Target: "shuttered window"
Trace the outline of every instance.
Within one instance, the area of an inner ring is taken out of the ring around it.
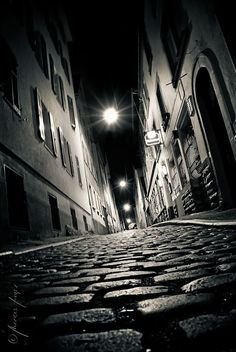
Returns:
[[[58,127],[58,132],[60,144],[61,155],[62,161],[63,166],[66,167],[66,156],[65,152],[64,139],[63,133],[61,127]]]
[[[51,152],[54,156],[57,156],[57,150],[56,141],[55,128],[52,114],[47,110],[47,108],[43,102],[42,103],[41,97],[37,88],[35,88],[35,109],[37,118],[38,126],[38,133],[41,140],[44,141],[45,145]]]
[[[0,79],[0,90],[3,91],[4,97],[9,104],[14,108],[20,116],[20,106],[18,92],[18,82],[17,63],[15,58],[10,49],[3,38],[0,37],[0,48],[1,56]]]
[[[55,94],[56,94],[57,91],[56,86],[57,82],[56,81],[56,72],[54,63],[53,59],[51,55],[49,55],[50,72],[51,84],[52,89]]]
[[[73,101],[71,97],[67,95],[68,105],[69,112],[71,125],[74,129],[76,126],[75,115],[74,110]]]
[[[45,130],[43,118],[42,109],[42,103],[40,95],[38,90],[36,87],[35,92],[35,101],[36,111],[36,115],[38,119],[38,128],[39,136],[44,142],[45,138]]]
[[[171,71],[172,75],[172,83],[174,88],[176,88],[181,74],[182,66],[190,36],[191,30],[191,23],[190,23],[186,12],[182,6],[181,1],[171,0],[167,0],[163,2],[163,17],[162,22],[161,35],[163,43]]]
[[[35,55],[39,64],[43,71],[46,77],[49,78],[48,65],[47,56],[47,52],[46,43],[41,33],[37,32],[35,32]]]
[[[71,149],[69,142],[68,142],[63,134],[61,127],[59,127],[58,130],[59,137],[62,161],[63,166],[65,167],[68,173],[72,176],[74,176],[74,169],[72,156]]]
[[[81,176],[80,165],[78,157],[77,156],[75,157],[76,161],[76,165],[78,177],[78,181],[81,188],[82,186],[82,180]]]

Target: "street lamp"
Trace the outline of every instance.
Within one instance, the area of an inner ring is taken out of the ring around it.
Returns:
[[[131,219],[129,218],[126,219],[126,220],[129,225],[131,223]]]
[[[126,211],[128,211],[132,208],[131,207],[129,203],[126,203],[126,205],[125,203],[123,207],[124,211],[128,212]]]
[[[125,180],[121,180],[119,183],[119,185],[121,188],[125,188],[127,186],[127,182]]]
[[[103,115],[104,119],[108,125],[110,125],[117,121],[118,117],[118,112],[114,107],[110,107],[112,108],[109,108],[105,110]]]

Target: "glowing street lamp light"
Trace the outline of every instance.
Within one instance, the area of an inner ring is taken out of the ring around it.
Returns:
[[[126,212],[130,210],[131,208],[130,204],[126,203],[127,204],[124,204],[123,208]]]
[[[126,219],[126,220],[129,225],[131,223],[131,219],[129,218]]]
[[[118,117],[118,113],[116,109],[112,107],[113,108],[109,108],[105,110],[103,115],[104,119],[108,125],[110,125],[117,121]]]
[[[127,182],[125,180],[121,180],[119,183],[119,185],[121,188],[125,188],[127,186]]]

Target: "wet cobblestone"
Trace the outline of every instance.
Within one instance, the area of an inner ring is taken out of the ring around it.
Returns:
[[[202,351],[229,352],[236,351],[236,341],[234,337],[236,325],[236,230],[195,226],[168,225],[102,236],[92,235],[75,242],[15,256],[0,257],[1,308],[0,327],[3,351],[15,351],[38,352],[47,349],[51,351],[126,352],[177,352]]]

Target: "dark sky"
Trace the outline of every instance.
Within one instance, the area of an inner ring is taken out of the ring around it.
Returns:
[[[67,15],[73,37],[73,43],[70,47],[70,53],[73,70],[81,76],[88,89],[88,103],[91,113],[95,115],[95,119],[101,119],[104,108],[116,104],[120,113],[119,123],[108,129],[103,122],[98,124],[96,130],[98,137],[105,149],[107,154],[110,166],[112,178],[114,185],[120,177],[124,176],[131,177],[130,168],[135,151],[132,141],[132,121],[130,105],[131,99],[131,88],[136,88],[137,83],[137,62],[138,58],[137,51],[138,1],[129,1],[125,0],[115,1],[95,1],[88,0],[84,1],[64,0]]]

